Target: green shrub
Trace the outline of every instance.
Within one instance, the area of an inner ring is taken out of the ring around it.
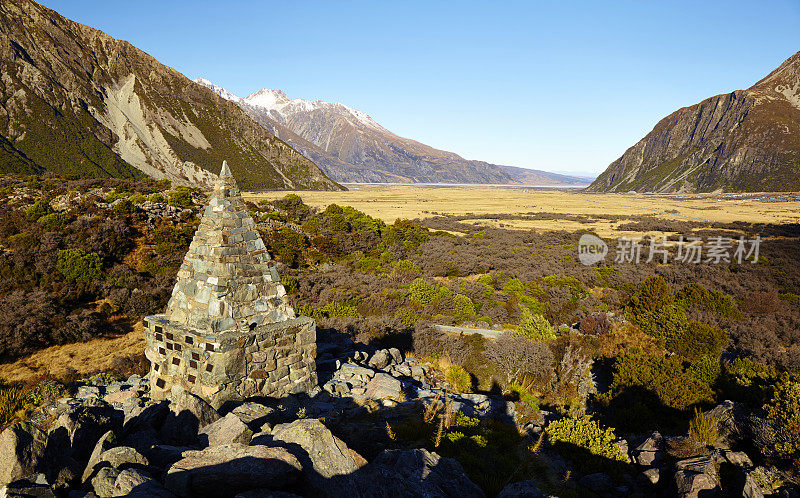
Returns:
[[[522,293],[525,289],[524,285],[520,279],[516,278],[510,278],[503,287],[503,292],[513,294],[518,293]]]
[[[37,201],[31,206],[26,209],[26,219],[31,222],[35,222],[40,218],[46,215],[53,213],[54,211],[52,207],[48,201],[44,200]]]
[[[421,316],[417,311],[412,308],[406,307],[402,307],[397,310],[395,314],[401,321],[407,329],[412,329],[416,323],[420,320]]]
[[[80,249],[67,249],[65,250],[59,250],[56,268],[67,279],[86,282],[101,279],[102,275],[102,257],[96,253],[87,253]]]
[[[755,362],[746,358],[737,358],[725,365],[720,380],[723,393],[726,398],[758,406],[763,405],[772,395],[773,386],[778,382],[779,376],[778,372],[773,368],[763,364]]]
[[[36,222],[41,225],[45,230],[50,231],[54,231],[62,229],[67,224],[69,220],[69,216],[65,213],[51,213],[40,217]]]
[[[154,187],[154,188],[160,192],[166,191],[170,189],[172,185],[170,180],[166,179],[161,179],[157,181],[156,180]]]
[[[165,198],[162,194],[157,192],[157,193],[152,194],[149,198],[150,202],[157,203],[163,203],[165,202]]]
[[[779,458],[789,460],[800,458],[800,381],[786,374],[779,383],[774,387],[772,399],[762,407],[766,411],[768,419],[777,433],[772,447],[768,449],[768,453]]]
[[[355,262],[355,268],[363,271],[367,271],[376,270],[380,268],[382,263],[379,259],[372,257],[364,257]]]
[[[718,437],[717,421],[711,416],[706,415],[699,409],[695,407],[693,416],[689,426],[688,437],[700,446],[709,447],[714,445]]]
[[[396,275],[417,274],[421,274],[423,273],[421,269],[418,265],[411,261],[407,259],[401,259],[392,263],[392,268],[391,275]]]
[[[696,379],[710,386],[714,386],[721,375],[721,364],[718,356],[704,355],[698,358],[690,364],[689,371]]]
[[[584,288],[582,283],[574,277],[561,277],[554,275],[550,275],[543,278],[544,282],[551,287],[562,288],[569,290],[572,302],[576,302],[581,298],[589,294]]]
[[[137,205],[141,204],[147,200],[147,197],[146,197],[140,193],[135,193],[137,194],[132,195],[129,199],[132,203]]]
[[[613,428],[603,428],[598,422],[591,419],[589,415],[584,415],[576,417],[566,417],[549,423],[545,428],[545,432],[552,442],[556,444],[561,443],[586,449],[592,454],[614,461],[629,463],[628,455],[623,455],[619,447],[614,443],[616,439]]]
[[[261,221],[265,222],[271,220],[281,222],[287,222],[286,216],[282,213],[274,211],[269,211],[261,214]]]
[[[325,316],[332,317],[354,317],[359,316],[356,306],[336,301],[332,301],[321,308],[320,310]]]
[[[709,386],[684,369],[682,359],[677,356],[662,357],[657,355],[647,356],[638,354],[624,353],[616,357],[614,364],[612,381],[607,392],[598,396],[598,400],[607,404],[616,396],[623,393],[628,389],[637,387],[642,388],[654,394],[662,405],[679,410],[685,410],[692,406],[702,402],[709,402],[713,400],[713,393]]]
[[[470,392],[471,388],[471,378],[468,372],[463,367],[453,364],[448,366],[445,374],[448,382],[454,390],[455,392],[462,393]]]
[[[384,240],[388,245],[399,245],[407,250],[415,250],[422,244],[428,241],[430,237],[429,230],[425,227],[407,219],[397,219],[393,224],[387,227]]]
[[[740,320],[742,316],[733,297],[720,291],[710,291],[698,283],[690,283],[683,286],[676,294],[674,299],[683,307],[687,309],[702,309],[708,311],[713,312],[725,317]]]
[[[156,253],[164,257],[169,257],[185,253],[187,251],[195,232],[197,225],[193,224],[185,224],[179,227],[174,227],[167,225],[162,225],[156,229],[151,237],[155,245]]]
[[[682,330],[678,330],[666,338],[664,344],[667,349],[692,360],[704,356],[719,358],[722,348],[728,343],[728,337],[727,332],[717,327],[701,323],[690,319]]]
[[[186,208],[190,208],[193,204],[192,196],[191,191],[188,187],[178,187],[174,190],[169,192],[168,197],[168,204],[174,207]]]
[[[467,316],[471,316],[476,314],[475,306],[472,300],[468,296],[461,294],[456,294],[453,298],[453,312],[454,316],[460,317]]]
[[[129,197],[132,193],[125,191],[120,191],[114,190],[116,191],[111,192],[105,196],[104,201],[109,204],[121,199]]]
[[[541,342],[545,342],[556,339],[557,335],[554,329],[544,316],[532,313],[528,308],[522,308],[520,324],[515,333],[517,335],[527,339]]]
[[[123,199],[113,206],[113,211],[118,214],[131,214],[135,212],[136,208],[133,202],[129,199]]]
[[[491,275],[485,274],[487,275],[482,275],[478,277],[477,282],[481,283],[491,288],[495,287],[494,286],[494,279]]]
[[[410,295],[410,299],[411,301],[423,306],[433,303],[437,299],[438,294],[434,286],[430,284],[423,278],[417,278],[409,285]]]

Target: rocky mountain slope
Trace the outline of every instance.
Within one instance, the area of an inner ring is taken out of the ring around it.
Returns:
[[[553,185],[578,185],[587,183],[580,179],[541,171],[501,166],[479,161],[465,159],[455,153],[439,150],[416,141],[398,136],[380,125],[365,113],[342,104],[289,98],[280,90],[262,89],[244,98],[239,97],[206,79],[198,78],[196,82],[213,90],[222,97],[235,102],[265,128],[291,145],[313,160],[336,181],[374,183],[479,183],[500,184],[531,183]]]
[[[37,173],[48,171],[69,175],[131,178],[146,175],[184,185],[208,185],[216,176],[211,172],[226,158],[244,188],[339,188],[312,162],[258,125],[237,106],[219,97],[124,41],[114,39],[98,30],[68,20],[51,10],[28,0],[4,0],[0,6],[0,172]]]
[[[588,190],[599,192],[615,191],[696,192],[725,191],[800,191],[800,51],[763,79],[748,89],[712,97],[692,106],[680,109],[659,122],[652,131],[615,161],[592,184]]]

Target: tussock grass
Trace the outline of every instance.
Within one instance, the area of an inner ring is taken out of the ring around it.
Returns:
[[[94,338],[90,341],[50,347],[19,359],[11,363],[0,364],[0,381],[9,384],[28,384],[39,378],[46,377],[63,378],[73,368],[78,375],[87,375],[98,371],[111,370],[114,358],[141,353],[145,347],[145,343],[142,323],[138,322],[133,326],[133,331],[123,336]]]

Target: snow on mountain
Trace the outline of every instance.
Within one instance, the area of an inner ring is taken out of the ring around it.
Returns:
[[[319,110],[323,112],[329,112],[354,118],[360,123],[369,127],[383,130],[383,128],[364,112],[352,108],[340,103],[331,103],[318,100],[312,102],[301,98],[291,99],[282,91],[264,88],[244,98],[244,102],[267,111],[279,122],[284,122],[291,116],[303,113],[309,113]]]
[[[235,102],[240,102],[244,100],[237,96],[226,89],[215,84],[207,79],[203,78],[195,78],[194,82],[198,83],[210,89],[216,93],[221,97],[227,100]]]

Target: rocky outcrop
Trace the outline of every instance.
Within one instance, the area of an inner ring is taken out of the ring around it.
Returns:
[[[615,161],[587,189],[596,192],[624,192],[633,190],[641,192],[778,191],[800,190],[800,51],[765,78],[748,89],[712,97],[692,106],[680,109],[659,122],[652,131]]]
[[[99,31],[66,19],[56,13],[29,0],[7,0],[0,5],[0,63],[2,78],[0,85],[0,172],[39,173],[46,171],[87,176],[135,178],[145,175],[182,185],[209,186],[215,177],[213,167],[227,158],[245,188],[292,188],[339,189],[316,165],[256,123],[236,105],[221,98],[124,41],[114,39]]]

